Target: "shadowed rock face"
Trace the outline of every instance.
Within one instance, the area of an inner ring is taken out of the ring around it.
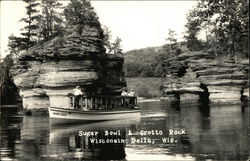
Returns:
[[[12,71],[14,82],[19,89],[23,100],[23,106],[25,110],[44,110],[46,111],[49,106],[55,106],[59,107],[67,103],[67,97],[68,93],[72,93],[72,89],[79,85],[85,94],[120,94],[122,88],[126,87],[126,83],[124,80],[124,76],[122,68],[124,60],[121,56],[106,54],[102,43],[103,35],[99,22],[93,22],[92,24],[86,25],[80,25],[69,26],[64,36],[55,38],[41,45],[37,45],[31,48],[20,56],[19,61],[14,67]]]
[[[247,94],[248,67],[248,63],[235,64],[235,63],[223,60],[215,60],[210,54],[197,52],[198,53],[184,53],[178,56],[179,61],[184,61],[187,65],[186,74],[182,77],[177,77],[171,81],[165,81],[164,91],[167,95],[171,95],[176,94],[180,95],[180,99],[183,100],[184,95],[200,95],[205,92],[209,92],[209,97],[210,103],[240,103],[242,100],[242,95],[249,98],[249,94]],[[201,87],[206,86],[206,91]],[[173,77],[171,74],[169,77]]]

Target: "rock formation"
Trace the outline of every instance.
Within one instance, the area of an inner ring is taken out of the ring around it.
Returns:
[[[248,86],[247,88],[248,78],[248,63],[242,63],[236,64],[232,62],[224,60],[218,60],[214,59],[212,55],[208,53],[196,52],[191,53],[184,53],[178,56],[178,61],[185,62],[186,66],[186,72],[183,77],[176,77],[175,75],[177,74],[172,74],[167,77],[173,77],[175,76],[176,78],[171,81],[167,78],[164,87],[164,91],[168,96],[172,97],[174,95],[179,97],[174,97],[181,100],[190,99],[198,99],[204,96],[204,94],[208,96],[210,103],[238,103],[242,101],[242,97],[249,98],[249,94],[247,94]]]
[[[126,82],[124,81],[122,68],[123,62],[123,57],[115,55],[106,54],[103,45],[103,33],[101,28],[99,22],[93,22],[85,25],[80,24],[69,26],[68,27],[64,36],[55,38],[43,44],[39,44],[31,48],[26,52],[21,55],[18,62],[14,67],[12,71],[14,82],[20,91],[20,94],[23,100],[23,108],[27,111],[47,111],[48,106],[59,106],[68,103],[66,97],[76,86],[80,86],[85,94],[120,94],[122,88],[126,87]]]

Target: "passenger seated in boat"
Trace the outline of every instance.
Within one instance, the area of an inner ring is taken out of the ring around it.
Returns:
[[[127,96],[128,94],[126,90],[124,91],[122,91],[121,96]]]
[[[131,97],[135,96],[135,93],[132,88],[131,90],[128,94],[128,96],[133,96]]]
[[[80,108],[79,101],[81,97],[82,93],[82,92],[79,86],[78,86],[74,89],[73,89],[75,97],[75,109],[79,109]]]

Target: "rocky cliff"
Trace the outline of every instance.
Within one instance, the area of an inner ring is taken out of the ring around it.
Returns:
[[[212,54],[204,52],[189,52],[181,54],[177,57],[178,62],[182,62],[185,66],[186,70],[183,72],[183,76],[177,76],[177,72],[174,72],[168,75],[164,84],[164,93],[172,99],[181,100],[205,99],[206,96],[210,103],[214,103],[218,104],[223,103],[227,103],[229,104],[242,102],[245,98],[249,98],[249,93],[248,70],[249,62],[243,62],[238,64],[225,60],[219,59],[215,59]]]
[[[56,105],[59,106],[68,103],[66,97],[76,86],[80,86],[83,92],[87,94],[120,94],[122,88],[126,87],[126,83],[124,80],[122,67],[124,60],[121,56],[106,54],[102,43],[103,33],[101,28],[99,22],[91,22],[93,23],[82,25],[84,24],[73,25],[68,27],[64,36],[55,38],[45,43],[34,46],[20,56],[19,60],[15,65],[12,71],[14,82],[19,89],[23,102],[23,108],[27,111],[47,111],[47,107]]]

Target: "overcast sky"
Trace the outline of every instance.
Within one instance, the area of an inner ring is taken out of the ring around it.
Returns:
[[[118,35],[122,40],[122,47],[124,51],[154,46],[159,46],[164,44],[169,29],[175,30],[179,41],[183,39],[183,33],[185,30],[184,26],[186,23],[186,14],[198,1],[173,1],[165,0],[167,1],[160,0],[162,1],[91,1],[100,19],[101,23],[109,28],[112,34],[112,38],[115,39]],[[0,23],[1,49],[1,55],[4,56],[8,53],[7,51],[8,38],[12,33],[17,36],[18,36],[23,25],[24,24],[18,21],[25,16],[25,3],[21,1],[14,1],[4,0],[0,1],[1,7]]]

